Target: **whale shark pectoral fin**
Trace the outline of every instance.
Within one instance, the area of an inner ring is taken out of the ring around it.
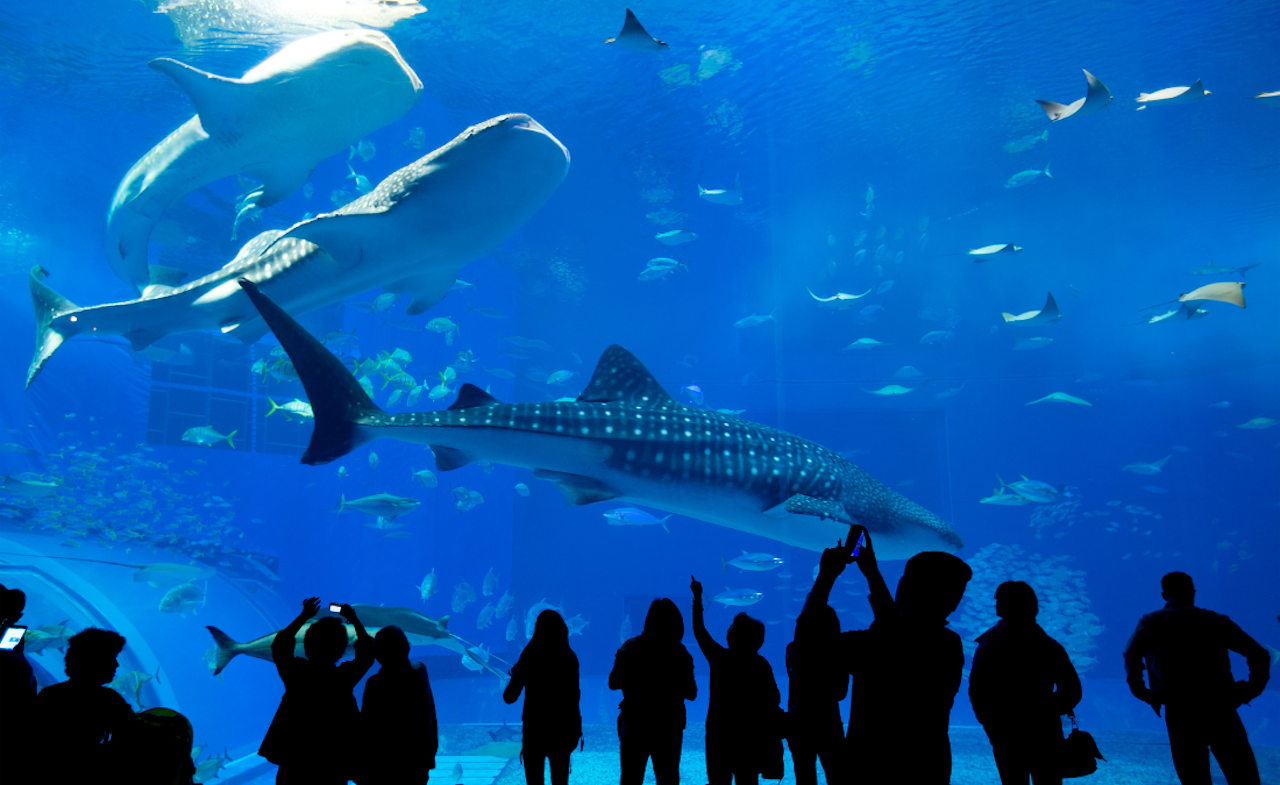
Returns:
[[[152,345],[156,341],[163,337],[159,331],[153,330],[139,329],[126,334],[122,337],[129,341],[130,347],[133,351],[141,351]]]
[[[263,183],[262,193],[255,202],[256,207],[265,208],[281,201],[300,188],[308,181],[314,167],[308,164],[294,161],[280,161],[278,162],[267,162],[244,167],[245,172]]]
[[[457,449],[436,445],[429,445],[434,456],[437,469],[442,472],[451,471],[473,463],[476,459]]]
[[[457,276],[445,271],[435,273],[425,274],[401,280],[384,287],[385,290],[397,294],[410,294],[413,298],[405,311],[406,315],[417,315],[425,312],[443,299],[454,283]]]
[[[209,73],[169,58],[158,58],[150,62],[149,66],[171,77],[191,100],[200,118],[201,125],[206,133],[212,134],[223,125],[228,116],[230,106],[240,101],[239,93],[252,88],[241,80],[224,77]]]
[[[765,510],[764,515],[781,520],[789,515],[805,515],[834,520],[847,524],[852,525],[853,521],[845,510],[842,505],[832,500],[824,500],[800,494],[796,494],[779,504]]]
[[[543,469],[536,469],[532,472],[535,478],[547,480],[555,484],[564,497],[566,504],[573,506],[579,506],[618,498],[621,494],[601,481],[591,477]]]

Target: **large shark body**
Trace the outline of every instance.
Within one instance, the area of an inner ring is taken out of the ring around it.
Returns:
[[[480,460],[532,469],[536,477],[556,483],[570,505],[619,500],[643,504],[816,551],[835,545],[854,521],[872,531],[878,555],[899,560],[925,550],[958,550],[963,541],[947,523],[879,482],[831,450],[785,432],[705,409],[688,407],[675,401],[632,354],[616,344],[604,353],[586,390],[573,402],[504,404],[471,384],[461,386],[456,402],[445,411],[391,415],[378,408],[339,360],[249,281],[241,283],[292,360],[315,412],[315,426],[303,464],[324,464],[380,437],[429,445],[442,472]]]
[[[237,173],[247,173],[264,183],[255,205],[263,208],[283,199],[304,184],[317,164],[368,134],[400,118],[416,104],[423,86],[386,34],[370,30],[337,30],[316,35],[291,43],[237,79],[214,75],[169,59],[156,59],[150,65],[173,78],[191,99],[198,113],[137,160],[120,182],[108,213],[103,247],[114,272],[141,293],[151,283],[146,247],[151,231],[169,205],[203,185]]]
[[[510,113],[471,127],[446,145],[386,177],[373,191],[337,210],[297,224],[284,231],[267,231],[251,240],[228,266],[180,287],[150,286],[143,297],[130,301],[80,308],[44,283],[47,273],[39,267],[32,271],[30,285],[37,323],[36,351],[27,378],[28,386],[60,344],[78,334],[124,336],[137,351],[166,335],[197,330],[220,330],[249,344],[261,338],[268,328],[236,282],[240,277],[250,280],[295,312],[302,313],[378,287],[414,298],[406,312],[418,314],[442,299],[466,264],[497,247],[543,205],[566,175],[570,156],[560,142],[529,116]]]
[[[448,630],[448,615],[436,621],[417,611],[408,608],[353,604],[353,609],[371,636],[384,627],[394,625],[402,630],[413,646],[437,645],[466,657],[505,681],[510,665],[497,657],[478,655],[474,646]],[[207,626],[218,649],[212,666],[214,675],[218,675],[236,656],[243,655],[273,662],[271,647],[279,630],[246,642],[238,642],[216,627]],[[303,644],[306,632],[315,621],[307,621],[295,637],[295,655],[304,657]],[[355,628],[347,624],[348,642],[347,654],[351,653],[355,640]]]

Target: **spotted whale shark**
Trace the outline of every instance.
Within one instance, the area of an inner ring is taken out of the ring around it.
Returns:
[[[815,551],[833,546],[855,521],[874,533],[877,553],[887,559],[903,559],[925,550],[959,550],[962,538],[942,519],[884,485],[831,450],[794,435],[719,412],[685,406],[673,399],[633,354],[617,344],[605,350],[585,391],[574,401],[505,404],[472,384],[461,385],[455,402],[445,411],[393,414],[382,411],[361,388],[348,368],[250,281],[240,283],[292,361],[314,409],[314,429],[301,463],[312,465],[326,464],[362,445],[384,437],[429,446],[441,471],[450,471],[475,462],[488,461],[531,469],[535,477],[554,483],[571,506],[617,500],[642,504]]]
[[[281,200],[303,185],[320,161],[406,114],[416,103],[424,86],[389,38],[377,30],[350,29],[329,31],[292,42],[238,78],[217,76],[168,58],[155,59],[149,65],[172,78],[190,97],[198,113],[162,140],[131,167],[117,187],[107,217],[104,248],[112,270],[140,293],[153,281],[148,267],[147,244],[152,229],[170,205],[204,184],[238,173],[247,173],[264,183],[251,201],[262,209]]]
[[[536,212],[558,187],[569,169],[569,153],[559,141],[527,114],[508,114],[474,125],[444,146],[389,175],[369,193],[335,211],[296,224],[288,229],[263,232],[245,245],[235,259],[222,268],[177,288],[152,284],[139,299],[80,308],[46,284],[47,271],[35,267],[29,281],[37,325],[36,349],[27,377],[28,388],[55,350],[75,335],[123,336],[139,351],[165,335],[200,330],[219,330],[249,345],[265,335],[267,327],[235,281],[242,277],[253,281],[298,314],[377,288],[413,297],[406,313],[421,313],[444,297],[465,265],[498,246]]]

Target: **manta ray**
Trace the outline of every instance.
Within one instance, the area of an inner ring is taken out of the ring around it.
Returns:
[[[623,27],[617,37],[605,39],[604,43],[611,43],[630,50],[645,52],[657,52],[669,49],[668,44],[651,36],[645,29],[633,12],[627,8]]]
[[[1212,93],[1205,89],[1202,80],[1198,80],[1192,85],[1167,88],[1151,93],[1142,93],[1135,101],[1141,105],[1136,109],[1141,110],[1145,109],[1150,105],[1168,105],[1194,103],[1202,100]]]
[[[961,537],[942,519],[887,487],[833,451],[791,434],[707,409],[688,407],[674,400],[633,354],[616,344],[605,350],[585,391],[576,400],[506,404],[471,384],[463,384],[454,403],[445,411],[386,414],[364,392],[344,364],[247,279],[241,284],[294,364],[315,413],[315,428],[301,462],[310,466],[327,463],[382,437],[430,446],[441,472],[484,460],[532,469],[535,477],[555,483],[570,506],[617,500],[653,507],[815,551],[830,547],[856,522],[873,531],[878,554],[900,560],[925,550],[959,550]]]
[[[1105,85],[1088,71],[1084,70],[1087,81],[1088,87],[1086,96],[1067,105],[1045,100],[1036,101],[1045,112],[1051,122],[1056,122],[1074,115],[1083,116],[1103,109],[1110,105],[1113,97]]]
[[[1017,325],[1036,325],[1053,323],[1063,318],[1059,311],[1056,301],[1050,291],[1043,309],[1025,312],[1017,315],[1006,312],[1002,314],[1004,322]]]
[[[147,244],[152,229],[169,206],[203,185],[240,172],[264,183],[250,203],[263,208],[280,201],[304,184],[317,164],[364,136],[400,118],[416,104],[423,85],[386,34],[373,30],[353,29],[326,32],[291,43],[238,78],[218,76],[164,57],[149,64],[172,78],[189,96],[198,113],[136,161],[119,184],[108,212],[104,246],[112,270],[140,293],[153,281],[148,269]]]
[[[373,191],[334,212],[256,236],[223,268],[180,287],[150,286],[144,296],[135,300],[80,308],[44,283],[48,273],[38,266],[31,271],[30,285],[37,323],[36,351],[27,376],[28,387],[59,345],[77,335],[124,336],[137,351],[166,335],[196,330],[220,330],[248,344],[264,336],[268,329],[236,281],[249,278],[300,314],[377,287],[413,297],[405,312],[420,314],[444,297],[465,265],[497,247],[541,207],[563,180],[569,165],[569,153],[558,140],[527,115],[510,113],[473,126],[444,146],[388,176]]]

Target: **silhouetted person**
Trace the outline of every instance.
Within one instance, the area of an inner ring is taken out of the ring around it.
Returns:
[[[1208,785],[1210,781],[1209,752],[1213,753],[1230,785],[1247,785],[1260,782],[1257,762],[1236,709],[1261,694],[1268,682],[1270,662],[1267,651],[1226,616],[1194,606],[1195,588],[1190,575],[1172,571],[1161,579],[1165,608],[1142,616],[1123,653],[1128,684],[1134,696],[1150,705],[1158,716],[1163,704],[1174,765],[1182,785]],[[1246,657],[1250,679],[1240,682],[1234,681],[1229,660],[1230,650]],[[1143,679],[1144,667],[1149,685]]]
[[[258,753],[279,766],[276,782],[281,784],[323,785],[327,783],[345,783],[356,773],[355,746],[345,741],[358,739],[360,714],[352,691],[374,662],[373,641],[349,605],[341,606],[341,615],[355,627],[354,660],[337,666],[350,641],[346,626],[335,617],[323,618],[310,625],[304,636],[304,658],[295,657],[296,635],[319,611],[320,601],[313,597],[303,602],[303,610],[295,620],[277,634],[271,645],[272,656],[286,691]]]
[[[1060,763],[1063,740],[1061,715],[1070,713],[1082,698],[1081,683],[1065,649],[1035,622],[1039,604],[1033,588],[1022,580],[1002,583],[995,592],[996,611],[1001,621],[979,636],[970,674],[969,695],[975,714],[989,736],[1002,785],[1047,785],[1060,785],[1063,780]]]
[[[25,657],[25,639],[12,650],[0,650],[0,702],[0,764],[6,771],[5,778],[12,778],[12,782],[23,782],[28,775],[32,758],[30,745],[35,741],[32,719],[37,693],[37,687],[32,666]],[[19,622],[25,609],[25,592],[0,586],[0,633]]]
[[[973,571],[952,553],[922,552],[908,560],[895,597],[891,597],[877,566],[868,533],[867,543],[856,560],[868,581],[875,620],[869,629],[841,633],[838,653],[853,678],[845,760],[849,776],[862,785],[909,782],[913,785],[947,785],[950,779],[951,757],[948,728],[950,710],[961,682],[964,657],[960,636],[946,628],[946,618],[958,605]],[[823,551],[819,574],[804,609],[826,604],[834,581],[853,558],[850,553],[863,527],[852,526],[847,544]]]
[[[844,727],[838,704],[848,693],[849,674],[840,663],[837,651],[840,631],[839,617],[830,606],[824,604],[803,610],[796,621],[794,641],[786,647],[786,666],[789,679],[788,710],[789,721],[787,742],[791,752],[797,785],[817,785],[817,763],[820,758],[828,784],[835,785],[843,781]]]
[[[692,578],[690,587],[693,594],[693,625],[696,640],[710,667],[710,692],[706,725],[706,762],[709,785],[755,785],[763,771],[781,770],[781,749],[777,714],[780,710],[780,695],[770,664],[758,653],[765,640],[764,624],[743,612],[736,615],[727,632],[727,648],[716,642],[705,627],[701,583]],[[778,761],[770,761],[775,753]]]
[[[366,681],[360,715],[362,745],[359,770],[355,778],[358,785],[425,785],[434,766],[439,743],[436,707],[425,663],[409,662],[410,644],[404,632],[398,626],[390,625],[379,630],[374,639],[374,656],[382,667]]]
[[[117,659],[127,640],[116,632],[95,628],[87,628],[69,639],[65,657],[67,681],[44,688],[37,697],[34,725],[42,737],[43,752],[35,756],[42,766],[41,778],[49,778],[56,782],[81,783],[109,780],[120,771],[114,752],[117,745],[127,741],[135,724],[135,716],[126,700],[118,693],[105,685],[113,680],[118,666]]]
[[[617,651],[609,680],[610,689],[624,692],[618,720],[621,767],[621,785],[642,785],[646,764],[652,757],[654,775],[657,785],[679,785],[679,763],[686,720],[685,700],[696,700],[697,693],[692,657],[681,642],[684,632],[684,621],[677,606],[668,597],[653,601],[649,609],[642,634],[627,641]]]
[[[579,661],[569,644],[569,633],[566,623],[558,612],[548,609],[542,611],[536,619],[534,634],[510,672],[510,679],[503,696],[507,704],[514,703],[524,690],[522,756],[527,785],[541,785],[544,781],[544,761],[549,762],[552,785],[567,785],[570,767],[570,755],[582,735],[582,723],[580,711]]]

